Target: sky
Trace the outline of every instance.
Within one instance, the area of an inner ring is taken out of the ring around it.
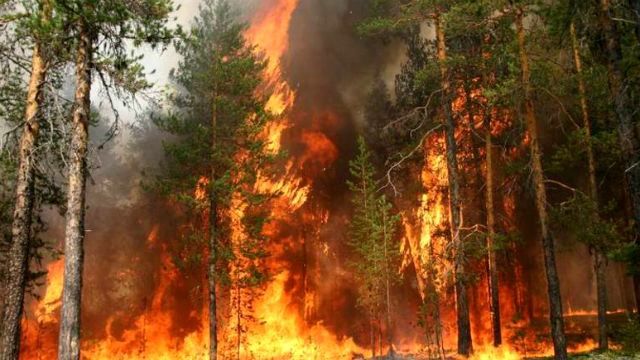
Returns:
[[[179,59],[173,47],[169,46],[164,52],[158,49],[154,50],[147,46],[137,50],[143,54],[142,64],[145,68],[147,74],[147,78],[154,86],[151,93],[156,94],[167,86],[169,73],[171,69],[177,66]],[[175,4],[180,6],[177,12],[173,13],[176,19],[172,25],[180,25],[186,29],[190,24],[197,11],[200,0],[176,0]],[[147,104],[145,100],[140,97],[138,106],[125,106],[118,101],[116,105],[120,116],[124,123],[129,124],[134,124],[136,120],[136,114],[144,110]],[[100,86],[94,86],[91,96],[92,104],[102,110],[102,115],[108,117],[114,117],[108,105],[107,100]],[[243,0],[231,0],[234,1],[245,1]]]

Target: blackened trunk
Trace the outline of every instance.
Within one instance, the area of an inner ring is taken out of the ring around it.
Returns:
[[[80,358],[80,331],[82,276],[84,253],[83,245],[85,234],[85,214],[86,180],[87,173],[86,162],[88,143],[88,131],[90,111],[90,100],[93,38],[90,33],[89,24],[80,20],[78,44],[76,56],[76,85],[72,118],[71,143],[69,155],[68,186],[64,256],[64,273],[58,354],[58,360],[76,360]]]
[[[458,354],[468,356],[472,351],[472,343],[466,285],[464,280],[465,274],[464,265],[465,259],[464,246],[460,235],[461,217],[460,191],[457,155],[457,146],[455,136],[455,126],[452,113],[451,96],[451,89],[446,61],[447,61],[446,42],[441,16],[438,12],[435,16],[435,24],[437,40],[437,51],[441,74],[442,94],[442,105],[444,118],[449,190],[451,236],[455,253],[454,263],[456,302],[458,334]]]
[[[40,41],[36,41],[33,51],[31,75],[28,88],[24,118],[25,123],[22,132],[19,144],[19,162],[15,193],[15,201],[12,228],[12,240],[8,255],[6,274],[6,287],[3,291],[5,295],[0,336],[0,355],[3,360],[17,359],[20,347],[20,323],[23,307],[28,261],[29,242],[31,235],[32,216],[34,201],[34,179],[35,147],[38,140],[40,125],[38,120],[41,103],[41,95],[48,68]],[[47,19],[49,15],[47,9],[43,7],[43,16]]]
[[[548,215],[546,207],[547,199],[542,162],[542,155],[539,142],[537,123],[531,89],[529,60],[526,49],[524,22],[524,12],[522,8],[516,7],[516,26],[522,76],[522,85],[524,89],[524,105],[526,125],[530,140],[532,176],[535,195],[535,203],[539,219],[544,257],[545,269],[548,291],[551,332],[554,345],[555,359],[564,360],[568,358],[567,353],[563,314],[559,280],[556,265],[554,240],[548,224]]]

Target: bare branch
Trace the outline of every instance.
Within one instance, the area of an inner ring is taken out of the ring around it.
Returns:
[[[412,157],[423,145],[426,138],[431,134],[442,127],[444,125],[440,124],[426,132],[420,140],[417,146],[403,156],[402,156],[400,160],[393,164],[387,171],[385,178],[387,179],[387,183],[378,190],[379,192],[389,186],[391,186],[396,196],[399,194],[397,188],[393,182],[392,175],[393,171],[404,163],[408,159]]]
[[[581,129],[582,128],[573,118],[567,110],[563,103],[561,102],[559,98],[550,91],[543,87],[539,88],[545,92],[557,102],[560,107],[562,111],[569,119],[572,123],[577,129]]]
[[[640,165],[640,161],[637,162],[633,164],[625,170],[625,173],[628,173],[638,166]]]

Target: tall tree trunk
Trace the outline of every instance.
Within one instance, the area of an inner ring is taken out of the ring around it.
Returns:
[[[570,23],[570,33],[574,60],[578,81],[579,96],[585,134],[587,142],[586,146],[588,162],[589,184],[590,197],[596,206],[592,215],[595,221],[599,221],[598,204],[598,194],[596,172],[596,165],[592,142],[591,123],[587,99],[586,86],[583,74],[582,59],[576,32],[575,23]],[[601,247],[594,246],[592,249],[594,261],[594,269],[596,277],[598,321],[599,349],[604,350],[608,349],[608,340],[606,319],[607,301],[606,272],[606,258]]]
[[[493,154],[493,146],[491,130],[491,115],[489,109],[485,115],[485,133],[486,171],[485,178],[486,182],[485,187],[485,204],[486,210],[487,236],[486,240],[489,284],[490,306],[493,341],[495,347],[500,346],[502,342],[500,310],[499,287],[499,278],[496,255],[495,244],[495,220],[494,195]]]
[[[209,296],[209,360],[217,360],[218,351],[217,328],[217,308],[216,285],[217,247],[217,230],[218,225],[217,196],[215,186],[216,176],[215,156],[217,141],[217,111],[217,83],[214,87],[211,124],[211,161],[209,185],[209,248],[208,274]]]
[[[547,211],[546,207],[547,199],[542,162],[542,155],[539,142],[537,123],[530,81],[530,67],[526,47],[524,23],[524,11],[519,5],[516,9],[516,26],[522,76],[522,85],[524,89],[525,114],[526,125],[530,140],[532,175],[535,194],[535,203],[539,218],[548,290],[550,318],[552,335],[554,346],[555,359],[563,360],[567,359],[566,339],[564,329],[564,323],[559,280],[556,267],[554,239],[549,228]]]
[[[486,244],[487,250],[488,286],[491,317],[493,344],[495,348],[502,344],[499,279],[496,246],[495,242],[496,238],[495,203],[494,190],[495,192],[494,169],[494,161],[492,127],[493,110],[486,102],[483,113],[484,119],[485,163],[485,203],[487,234]],[[482,79],[483,87],[487,90],[495,81],[495,75],[487,67],[486,61],[492,54],[487,50],[483,48],[482,53],[483,61],[482,65],[483,71]],[[483,41],[483,45],[490,45],[491,40],[490,36],[486,35]]]
[[[90,111],[90,102],[93,38],[88,24],[84,21],[80,21],[79,30],[78,46],[76,56],[76,85],[72,118],[71,143],[69,158],[68,184],[64,260],[64,273],[58,354],[58,360],[76,360],[80,358],[80,331],[81,309],[82,277],[84,254],[83,244],[85,235],[84,221],[85,215],[86,181],[87,171],[86,162],[88,143],[88,131]]]
[[[464,265],[465,258],[464,249],[460,235],[461,217],[460,191],[457,156],[457,146],[455,136],[455,126],[452,114],[451,95],[451,90],[447,65],[446,41],[442,21],[441,14],[435,13],[435,20],[437,54],[441,73],[442,93],[442,101],[445,129],[449,191],[451,234],[455,253],[454,264],[458,335],[458,353],[465,356],[469,355],[472,351],[472,343],[466,285],[464,279],[465,274]]]
[[[386,316],[386,323],[387,341],[389,348],[388,354],[392,357],[394,357],[393,340],[392,335],[391,324],[391,320],[390,285],[390,267],[387,241],[388,239],[387,222],[387,218],[386,209],[382,208],[383,222],[383,235],[384,247],[385,269],[385,294]]]
[[[27,91],[26,106],[24,116],[24,125],[19,144],[19,162],[15,193],[15,201],[12,228],[12,241],[8,254],[6,273],[6,283],[4,305],[0,335],[0,355],[3,360],[17,359],[20,348],[20,323],[23,306],[28,264],[29,241],[31,237],[32,215],[34,203],[34,176],[35,148],[39,135],[40,126],[38,117],[40,112],[42,88],[46,80],[48,65],[43,52],[43,44],[37,38],[33,49],[30,80]],[[49,1],[43,1],[41,10],[43,22],[48,22],[51,15],[51,7]]]

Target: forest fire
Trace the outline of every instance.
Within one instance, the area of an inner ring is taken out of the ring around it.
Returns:
[[[352,217],[357,205],[351,204],[355,134],[362,132],[362,101],[354,101],[351,87],[391,66],[382,60],[343,81],[340,77],[350,70],[350,58],[365,59],[380,48],[366,44],[346,55],[336,51],[325,59],[314,51],[327,49],[323,42],[307,55],[307,23],[317,9],[304,0],[263,0],[258,5],[243,36],[267,62],[256,97],[269,96],[260,106],[269,113],[269,120],[257,137],[267,143],[260,151],[276,160],[257,171],[249,186],[235,188],[220,210],[214,202],[216,178],[213,171],[193,177],[186,188],[194,207],[205,209],[195,217],[171,201],[164,202],[168,215],[148,204],[135,208],[132,233],[120,234],[117,226],[94,236],[103,242],[114,241],[113,248],[92,245],[102,251],[86,269],[94,292],[104,284],[107,300],[83,295],[83,319],[92,321],[82,333],[82,359],[209,359],[211,344],[216,343],[219,359],[254,360],[326,360],[379,359],[392,354],[399,359],[458,359],[460,338],[460,283],[467,293],[472,351],[469,360],[512,360],[555,355],[548,321],[550,302],[544,292],[543,261],[528,188],[515,190],[515,174],[530,171],[522,162],[535,139],[518,124],[508,105],[490,105],[482,89],[482,77],[469,78],[469,89],[459,86],[444,109],[422,111],[439,119],[421,138],[415,136],[428,121],[410,130],[411,145],[392,149],[402,155],[408,147],[415,149],[395,171],[407,173],[414,183],[374,173],[377,193],[392,189],[397,197],[389,201],[389,210],[377,197],[368,210],[365,221],[378,222],[376,211],[383,211],[382,220],[366,236],[384,238],[384,259],[364,269],[380,275],[381,268],[394,264],[393,271],[386,271],[386,299],[380,300],[371,283],[362,296],[363,279],[358,278],[352,232],[363,220]],[[47,273],[40,297],[28,301],[22,322],[21,359],[57,359],[65,259],[55,259],[46,265]],[[569,352],[585,352],[599,347],[593,324],[599,316],[593,288],[583,294],[571,294],[561,302]],[[242,247],[248,237],[244,214],[265,208],[269,213],[258,237],[266,242],[263,258]],[[632,306],[624,289],[626,278],[613,286],[605,317],[626,317]],[[339,15],[326,21],[341,31],[358,26],[364,5],[348,3]],[[595,276],[582,268],[572,269],[569,261],[560,265],[565,293],[570,292],[574,277],[592,288]],[[362,39],[360,34],[337,38],[320,23],[322,41],[346,50]],[[456,205],[452,202],[452,158],[460,163],[459,225],[454,223]],[[217,217],[226,217],[223,254],[214,255]],[[252,191],[268,195],[268,200],[253,209],[241,196]],[[253,288],[243,287],[244,273],[265,267]],[[398,264],[387,259],[387,233],[400,254]],[[386,210],[398,216],[400,229],[387,229]],[[234,152],[227,158],[239,164],[249,157],[247,150]],[[209,239],[188,233],[193,227],[209,230]],[[220,268],[225,269],[216,286],[208,275]],[[211,319],[217,320],[217,343],[209,335]],[[446,112],[459,125],[449,126],[439,120]],[[384,79],[385,86],[407,80],[399,74],[394,80]],[[497,178],[486,199],[487,177]],[[447,152],[452,142],[461,144],[451,157]],[[109,262],[116,259],[120,268],[111,270]],[[391,157],[371,166],[387,166]],[[593,251],[582,243],[578,248],[585,253]],[[499,151],[492,139],[506,143]],[[159,213],[148,221],[145,211]],[[499,307],[496,311],[492,295],[499,297]],[[466,273],[458,274],[461,257]],[[500,271],[491,268],[497,256]],[[126,242],[136,243],[130,247],[116,248]],[[558,250],[559,259],[572,256]],[[501,330],[501,339],[496,341],[496,327]],[[411,45],[396,47],[413,52]],[[228,177],[244,175],[238,169]],[[110,253],[122,249],[119,259]]]
[[[287,283],[296,277],[276,263],[271,266],[275,272],[271,280],[253,306],[252,317],[257,320],[242,331],[246,339],[237,351],[243,359],[261,358],[266,353],[270,359],[350,359],[354,353],[363,353],[362,349],[349,338],[339,339],[319,322],[310,324],[304,320],[287,290]],[[147,239],[148,248],[161,247],[162,267],[158,276],[160,280],[143,314],[134,319],[127,329],[116,335],[112,328],[113,316],[105,323],[104,338],[84,345],[83,356],[88,359],[124,358],[131,359],[194,359],[204,357],[207,349],[206,316],[188,315],[201,321],[200,329],[177,339],[171,330],[173,326],[172,304],[167,302],[167,290],[178,278],[178,270],[172,262],[168,251],[158,240],[158,228],[154,227]],[[267,104],[269,110],[282,117],[267,129],[265,136],[270,141],[266,150],[275,153],[280,149],[282,133],[292,125],[285,114],[295,101],[295,94],[283,79],[279,63],[288,46],[288,24],[298,0],[274,0],[263,4],[246,35],[251,42],[259,44],[268,61],[265,85],[265,91],[273,92]],[[295,161],[291,160],[285,166],[286,172],[274,179],[261,178],[255,186],[262,191],[279,194],[273,206],[274,225],[267,226],[266,233],[275,233],[275,221],[287,221],[289,214],[301,208],[306,202],[309,189],[296,167],[312,164],[313,168],[329,166],[337,156],[335,147],[322,133],[307,131],[302,134],[302,141],[307,147],[307,152]],[[63,261],[59,260],[49,265],[44,298],[36,303],[34,313],[39,315],[37,324],[58,322],[55,315],[59,309]],[[29,331],[24,338],[22,351],[24,358],[55,358],[55,344],[40,346],[35,334]],[[239,325],[230,320],[223,331],[224,337],[222,348],[230,354],[235,353],[235,330]],[[194,191],[196,199],[204,200],[209,179],[201,177]],[[271,252],[278,252],[278,246],[275,242]],[[35,325],[29,324],[25,328],[30,329]],[[316,173],[322,169],[309,170]],[[206,305],[201,311],[207,313]]]

